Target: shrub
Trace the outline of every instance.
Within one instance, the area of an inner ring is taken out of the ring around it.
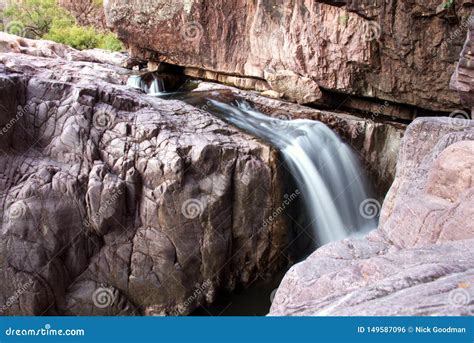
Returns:
[[[75,22],[74,18],[65,10],[58,6],[55,0],[27,0],[14,3],[5,8],[3,15],[13,21],[22,23],[24,36],[30,38],[40,38],[49,32],[54,22],[61,21],[70,25]]]
[[[99,33],[92,27],[82,27],[75,24],[69,26],[65,26],[64,23],[58,22],[60,23],[53,23],[51,30],[42,38],[68,45],[78,50],[98,48],[114,51],[124,50],[122,44],[118,39],[114,33]]]
[[[50,40],[67,45],[80,50],[85,49],[100,48],[108,50],[117,51],[123,50],[123,46],[115,34],[111,32],[103,33],[90,26],[79,26],[73,16],[67,11],[58,5],[56,0],[24,0],[24,1],[12,4],[5,9],[4,16],[8,18],[13,22],[21,23],[22,28],[21,33],[24,37],[37,39],[41,38]],[[98,6],[102,1],[97,0]]]
[[[50,31],[43,36],[43,38],[67,45],[80,50],[87,49],[91,49],[97,47],[99,43],[100,37],[93,28],[89,27],[80,27],[75,24],[68,26],[64,26],[61,24],[54,23]]]
[[[107,34],[102,34],[101,40],[98,46],[98,48],[99,48],[112,51],[120,51],[124,50],[124,47],[121,41],[117,38],[116,34],[112,33],[105,33]]]

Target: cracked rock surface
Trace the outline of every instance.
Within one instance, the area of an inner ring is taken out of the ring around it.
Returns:
[[[407,104],[425,109],[450,112],[459,109],[460,105],[456,92],[450,91],[448,85],[462,47],[467,21],[471,12],[472,1],[456,1],[452,7],[444,8],[440,0],[344,1],[321,0],[263,1],[229,0],[203,1],[176,1],[170,0],[144,1],[109,0],[104,6],[108,23],[127,44],[134,55],[157,62],[165,62],[185,67],[187,73],[211,80],[218,80],[244,88],[259,89],[270,89],[298,102],[317,102],[321,95],[320,89],[373,99],[382,99],[398,104]],[[396,115],[411,120],[413,115]]]
[[[395,180],[382,207],[379,227],[364,238],[351,238],[322,247],[304,261],[292,267],[285,276],[275,296],[270,315],[326,315],[343,316],[404,315],[474,315],[474,122],[465,120],[424,118],[413,122],[408,128],[401,147]],[[369,215],[379,210],[374,202],[372,208],[360,209]]]
[[[2,315],[165,315],[188,314],[198,305],[213,301],[218,290],[247,284],[260,275],[265,275],[279,269],[284,258],[280,253],[286,242],[286,226],[281,218],[262,228],[262,224],[283,198],[276,154],[271,147],[239,131],[201,110],[179,101],[153,98],[125,86],[129,71],[111,63],[119,62],[112,57],[108,64],[96,56],[107,57],[98,51],[82,53],[48,42],[35,42],[6,35],[1,37],[4,49],[0,55],[0,218],[0,302]]]

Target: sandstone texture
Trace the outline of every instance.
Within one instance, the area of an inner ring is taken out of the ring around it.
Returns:
[[[198,77],[216,80],[244,88],[275,91],[288,99],[304,103],[325,102],[324,94],[345,94],[366,99],[381,99],[396,104],[405,104],[422,109],[450,112],[461,108],[456,92],[449,90],[449,81],[461,51],[472,1],[456,1],[450,6],[445,6],[441,0],[391,1],[309,1],[305,0],[265,1],[222,0],[212,1],[174,1],[170,0],[142,1],[109,0],[104,2],[107,22],[128,46],[133,55],[155,62],[165,62],[185,67],[184,72]],[[400,118],[411,119],[417,115],[415,111],[407,115],[395,113]]]
[[[461,111],[453,112],[452,117],[468,118],[469,116],[474,119],[474,44],[474,19],[466,24],[468,31],[466,41],[463,49],[461,53],[459,62],[451,80],[451,89],[456,90],[465,106],[471,109],[471,113],[464,113]]]
[[[0,61],[0,265],[0,309],[2,315],[181,315],[190,313],[196,306],[213,301],[218,290],[244,286],[260,275],[272,273],[281,268],[287,229],[283,216],[262,228],[263,221],[283,199],[278,158],[273,148],[233,128],[204,111],[179,101],[152,98],[124,85],[130,72],[114,64],[89,59],[90,55],[48,42],[36,42],[2,34]]]
[[[5,53],[9,52],[16,53],[20,53],[28,55],[49,58],[58,58],[70,61],[78,61],[99,63],[126,66],[129,60],[130,60],[128,54],[116,52],[109,52],[99,49],[94,49],[79,51],[68,46],[51,41],[43,40],[36,40],[20,37],[2,32],[0,32],[0,53]]]
[[[408,128],[401,147],[395,180],[382,206],[379,228],[363,238],[351,238],[323,246],[304,261],[292,267],[286,275],[277,291],[269,315],[408,315],[474,315],[474,121],[467,120],[423,118],[415,120]],[[375,201],[370,204],[361,204],[361,215],[371,215],[380,209]]]

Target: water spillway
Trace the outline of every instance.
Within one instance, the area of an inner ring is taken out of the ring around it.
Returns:
[[[364,172],[355,154],[349,146],[345,143],[330,129],[323,123],[310,120],[284,120],[270,117],[252,108],[245,102],[238,102],[234,104],[227,104],[220,101],[209,99],[211,107],[218,109],[214,114],[242,129],[269,142],[280,150],[289,169],[304,199],[304,205],[309,216],[309,224],[314,238],[319,245],[342,239],[359,232],[365,232],[377,226],[376,220],[360,213],[360,207],[363,202],[370,198]]]
[[[140,75],[134,75],[129,77],[127,82],[127,86],[137,89],[141,90],[145,93],[154,96],[159,96],[165,92],[165,87],[162,79],[154,74],[148,74],[148,76],[144,77]]]
[[[253,108],[248,102],[231,97],[219,96],[218,92],[190,92],[174,93],[150,92],[150,86],[143,86],[141,78],[134,78],[130,83],[150,94],[168,98],[181,100],[204,109],[223,120],[275,146],[281,153],[294,181],[302,196],[306,218],[303,229],[309,227],[314,241],[319,246],[376,228],[378,219],[360,213],[361,204],[371,197],[368,189],[364,171],[352,149],[324,124],[318,121],[298,119],[294,120],[287,120],[271,117]]]

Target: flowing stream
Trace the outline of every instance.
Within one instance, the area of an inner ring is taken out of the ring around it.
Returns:
[[[127,82],[127,86],[137,89],[139,89],[148,94],[153,96],[157,96],[162,95],[165,91],[165,87],[162,79],[155,75],[156,74],[151,74],[149,81],[145,79],[139,75],[134,75],[129,77]]]
[[[178,99],[205,110],[217,117],[275,146],[281,153],[285,163],[302,197],[303,208],[297,208],[298,216],[303,212],[305,218],[301,226],[304,230],[311,229],[312,251],[319,246],[376,228],[377,219],[360,212],[361,206],[370,196],[364,172],[355,154],[350,147],[339,138],[334,132],[321,122],[309,120],[283,120],[268,116],[253,108],[249,103],[234,96],[219,96],[219,92],[197,92],[163,93],[164,89],[163,84],[154,79],[151,84],[135,77],[128,82],[133,87],[138,88],[151,95],[159,96],[166,99]],[[222,307],[230,302],[237,304],[225,309],[227,315],[256,314],[264,314],[268,312],[270,301],[270,294],[282,278],[283,274],[271,280],[263,280],[243,292],[228,295],[222,304],[217,303],[207,308],[204,312],[197,310],[195,315],[206,315],[213,312],[221,313]],[[248,309],[242,313],[242,306]],[[152,85],[156,81],[157,87]]]
[[[323,123],[310,120],[284,120],[270,117],[254,109],[247,103],[243,101],[238,101],[234,104],[227,104],[216,100],[208,99],[213,107],[219,109],[214,114],[242,129],[272,144],[280,150],[300,191],[304,198],[306,210],[310,217],[310,225],[315,239],[320,245],[345,238],[357,232],[365,232],[376,227],[376,220],[362,215],[359,210],[362,203],[369,198],[364,173],[355,154],[350,147],[341,140],[336,134]]]
[[[234,98],[227,102],[209,92],[164,93],[165,89],[162,80],[152,73],[145,79],[139,76],[129,77],[128,85],[141,90],[150,95],[179,99],[204,109],[212,114],[269,143],[279,149],[290,172],[304,200],[304,206],[309,219],[306,226],[310,226],[313,238],[318,246],[334,241],[343,239],[356,233],[366,232],[377,227],[376,219],[362,214],[359,207],[370,198],[364,172],[355,154],[350,147],[322,122],[301,119],[293,120],[286,120],[270,117],[252,108],[248,102]]]

